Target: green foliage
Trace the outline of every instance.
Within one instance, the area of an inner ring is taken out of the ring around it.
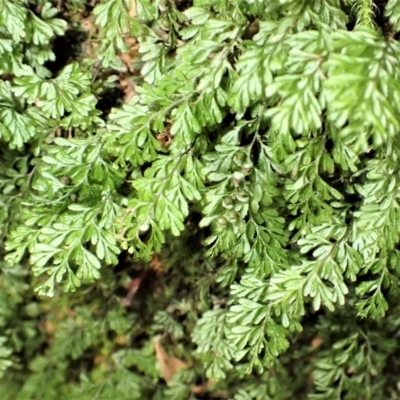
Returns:
[[[0,328],[0,383],[4,399],[165,399],[230,398],[235,400],[292,399],[400,399],[398,375],[400,244],[400,44],[400,2],[363,0],[290,0],[100,1],[0,0]],[[158,335],[168,354],[187,364],[166,382],[160,354],[154,352],[153,339]],[[134,89],[122,98],[128,82]]]

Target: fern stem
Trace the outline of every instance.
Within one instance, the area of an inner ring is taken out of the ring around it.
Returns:
[[[375,4],[374,4],[373,0],[357,0],[355,3],[356,14],[357,16],[356,27],[364,27],[369,28],[376,29],[376,25],[374,19],[375,14],[374,11]]]

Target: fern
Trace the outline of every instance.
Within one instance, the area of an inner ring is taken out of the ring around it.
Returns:
[[[400,89],[399,2],[316,0],[193,1],[102,0],[94,5],[88,1],[0,0],[0,267],[0,380],[5,399],[162,399],[231,398],[236,400],[265,399],[399,399],[397,348],[399,344],[399,310],[400,174]],[[152,342],[158,334],[168,354],[187,367],[167,378]],[[124,103],[121,91],[128,80],[135,93]],[[62,56],[64,45],[73,52]]]

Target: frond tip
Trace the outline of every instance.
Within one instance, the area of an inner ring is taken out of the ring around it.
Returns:
[[[373,30],[377,30],[377,26],[375,22],[375,16],[376,6],[373,0],[355,0],[352,11],[356,16],[356,27],[368,28]]]

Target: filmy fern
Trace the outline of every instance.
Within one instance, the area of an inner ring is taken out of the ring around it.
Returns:
[[[193,399],[200,394],[235,399],[399,399],[397,348],[399,344],[400,210],[400,46],[397,36],[400,25],[400,1],[345,0],[161,1],[102,0],[94,5],[85,1],[0,0],[0,230],[1,256],[0,296],[5,298],[0,320],[0,374],[10,399],[33,399],[50,367],[57,371],[39,398],[109,399],[148,398]],[[162,257],[162,272],[157,271],[159,285],[144,302],[122,307],[114,291],[129,278],[120,272],[123,262],[154,265],[154,257]],[[162,332],[176,355],[187,360],[192,367],[178,372],[166,387],[159,385],[151,338]],[[57,68],[57,42],[69,28],[80,31],[90,52],[80,51]],[[101,104],[129,74],[135,74],[135,94],[124,104],[119,97],[113,102],[111,113]],[[44,329],[34,323],[40,314],[47,315]],[[90,35],[79,24],[84,17],[89,20]],[[213,384],[194,385],[201,375]],[[53,307],[72,308],[59,316]],[[20,369],[24,359],[29,359],[29,367]],[[107,334],[119,338],[109,343]]]

